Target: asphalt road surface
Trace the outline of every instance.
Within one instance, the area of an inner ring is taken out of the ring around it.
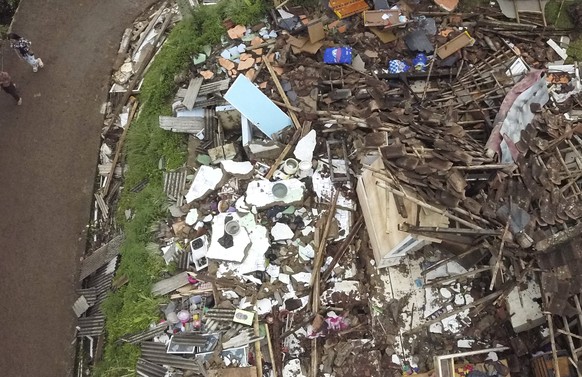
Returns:
[[[75,320],[71,307],[75,299],[79,261],[85,247],[85,228],[89,221],[102,122],[100,106],[106,99],[110,74],[123,31],[144,10],[156,0],[22,0],[11,30],[34,42],[31,49],[45,62],[45,67],[36,73],[4,44],[2,51],[2,68],[11,75],[24,100],[22,106],[17,106],[9,95],[0,91],[0,377],[61,377],[73,375]]]

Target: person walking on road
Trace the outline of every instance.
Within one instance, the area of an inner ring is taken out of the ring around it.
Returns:
[[[0,72],[0,85],[4,91],[12,96],[15,100],[18,106],[22,104],[22,99],[19,94],[14,83],[12,82],[11,78],[7,72],[1,71]]]
[[[30,47],[32,43],[15,33],[9,33],[8,37],[10,41],[10,46],[17,52],[20,57],[33,67],[33,72],[37,72],[39,68],[43,68],[44,64],[40,58],[36,58],[34,53],[31,51]]]

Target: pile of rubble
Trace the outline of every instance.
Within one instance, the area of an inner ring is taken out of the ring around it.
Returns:
[[[582,134],[579,67],[567,57],[568,32],[548,26],[543,11],[534,14],[507,7],[504,1],[475,13],[453,13],[455,1],[375,3],[335,0],[317,15],[299,7],[276,6],[268,20],[251,26],[223,22],[228,31],[221,46],[209,47],[193,58],[193,73],[175,97],[172,116],[160,116],[160,128],[189,135],[188,162],[182,169],[164,172],[164,190],[172,202],[167,219],[156,225],[156,241],[165,262],[177,264],[178,274],[163,279],[152,287],[154,295],[169,297],[159,323],[122,339],[143,349],[136,373],[143,376],[189,375],[351,376],[355,375],[500,376],[521,373],[563,376],[580,375],[582,265],[581,232]],[[103,182],[96,196],[100,215],[105,216],[121,184],[122,170],[115,158],[107,157],[104,143]],[[126,132],[115,124],[124,107],[130,120],[136,109],[126,101],[139,80],[134,77],[108,121],[107,131],[123,130],[117,149]],[[168,25],[161,9],[154,15],[160,28],[156,41]],[[124,66],[114,77],[129,82]]]

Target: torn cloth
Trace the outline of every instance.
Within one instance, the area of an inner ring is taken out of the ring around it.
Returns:
[[[534,114],[531,110],[531,105],[536,104],[543,106],[549,99],[549,95],[545,78],[542,70],[533,70],[515,85],[505,97],[501,105],[500,110],[495,119],[494,124],[494,128],[486,144],[487,154],[491,157],[495,152],[500,156],[500,163],[511,163],[517,159],[518,152],[514,145],[520,140],[521,132],[533,120]]]

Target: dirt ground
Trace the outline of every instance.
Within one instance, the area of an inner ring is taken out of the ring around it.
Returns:
[[[85,246],[85,230],[89,220],[102,121],[100,107],[106,96],[110,72],[123,30],[155,0],[22,0],[12,30],[33,41],[33,50],[45,63],[45,68],[36,74],[5,45],[2,50],[4,68],[12,77],[22,95],[24,105],[17,107],[9,95],[0,92],[0,294],[0,375],[14,377],[58,377],[71,375],[73,367],[75,324],[71,307],[74,301],[79,261]]]

